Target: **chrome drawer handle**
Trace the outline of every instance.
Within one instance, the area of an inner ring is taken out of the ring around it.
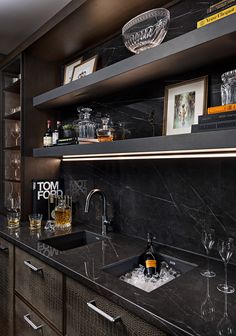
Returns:
[[[31,264],[32,263],[28,260],[29,261],[24,261],[24,264],[32,270],[32,271],[37,272],[44,270],[42,268],[38,268]]]
[[[95,300],[91,300],[93,301],[87,302],[87,306],[96,312],[100,315],[102,316],[111,322],[115,323],[116,322],[122,317],[118,316],[114,318],[103,311],[97,307],[95,305]]]
[[[0,251],[3,252],[8,252],[8,248],[0,245]]]
[[[24,320],[35,330],[43,329],[41,328],[45,325],[41,325],[37,326],[30,320],[30,314],[26,314],[25,316],[24,314]]]

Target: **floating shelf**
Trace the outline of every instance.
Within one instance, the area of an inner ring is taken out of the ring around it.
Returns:
[[[4,119],[15,120],[20,120],[20,117],[21,111],[17,111],[17,112],[12,113],[4,116]]]
[[[162,78],[179,73],[183,73],[190,70],[196,69],[229,57],[236,56],[236,32],[235,23],[236,15],[234,14],[216,22],[195,30],[164,43],[154,48],[145,51],[138,55],[135,55],[100,70],[83,78],[72,82],[66,85],[55,88],[38,96],[34,97],[33,102],[34,107],[41,108],[53,108],[70,105],[112,93],[140,83],[154,79]]]
[[[148,154],[152,153],[167,154],[168,152],[175,153],[180,152],[185,153],[200,152],[205,150],[208,152],[213,152],[217,151],[222,152],[234,151],[236,154],[236,130],[224,130],[220,131],[216,131],[200,133],[165,136],[141,138],[124,140],[104,143],[78,145],[58,146],[46,148],[38,148],[33,150],[33,157],[48,157],[61,158],[64,156],[72,156],[121,155],[139,155],[142,153]]]
[[[18,80],[14,83],[4,88],[4,91],[16,93],[20,93],[20,81],[21,83],[20,79]]]

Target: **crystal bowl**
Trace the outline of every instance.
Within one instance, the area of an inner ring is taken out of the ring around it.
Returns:
[[[170,19],[170,14],[168,10],[164,8],[156,8],[143,13],[135,17],[129,21],[123,26],[122,31],[123,40],[126,47],[132,52],[137,54],[145,50],[156,46],[160,44],[163,40],[167,32]]]

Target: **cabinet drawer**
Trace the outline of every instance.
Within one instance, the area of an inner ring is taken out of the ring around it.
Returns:
[[[13,245],[1,238],[0,239],[0,336],[12,336],[13,334],[13,275]]]
[[[45,315],[55,326],[58,330],[62,331],[63,309],[63,305],[62,301],[63,295],[62,274],[38,259],[25,252],[18,248],[15,248],[15,290],[21,295],[34,307],[43,315]]]
[[[67,336],[113,336],[148,336],[152,335],[159,336],[166,336],[166,334],[158,329],[113,303],[89,289],[71,279],[67,278],[66,287],[66,297],[67,319],[66,328],[67,326]],[[94,306],[98,308],[98,312],[94,310]],[[102,315],[104,311],[108,315],[102,316]],[[112,319],[119,317],[116,321],[112,321]]]
[[[58,334],[51,329],[44,321],[25,304],[17,297],[16,296],[15,303],[15,336],[33,336],[37,335],[50,336],[58,336]]]

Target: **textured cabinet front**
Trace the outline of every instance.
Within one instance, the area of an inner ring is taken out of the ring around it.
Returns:
[[[13,246],[9,243],[1,238],[0,239],[0,336],[13,336]]]
[[[18,298],[16,296],[15,303],[15,336],[34,336],[38,335],[45,336],[57,336],[58,334],[51,329],[44,321],[25,304]]]
[[[75,281],[71,279],[67,278],[66,283],[66,304],[67,312],[66,310],[67,321],[66,326],[67,336],[136,336],[148,336],[152,335],[159,336],[166,336],[166,334],[120,307],[121,306],[116,305],[103,297],[88,289]],[[105,313],[114,318],[119,316],[120,318],[115,322],[110,322],[107,318],[100,315],[88,306],[87,303],[92,301],[94,300],[93,304],[100,310]]]
[[[44,316],[53,323],[58,330],[62,331],[63,309],[63,302],[62,304],[63,297],[62,274],[48,265],[16,247],[15,252],[15,290],[21,295]]]

